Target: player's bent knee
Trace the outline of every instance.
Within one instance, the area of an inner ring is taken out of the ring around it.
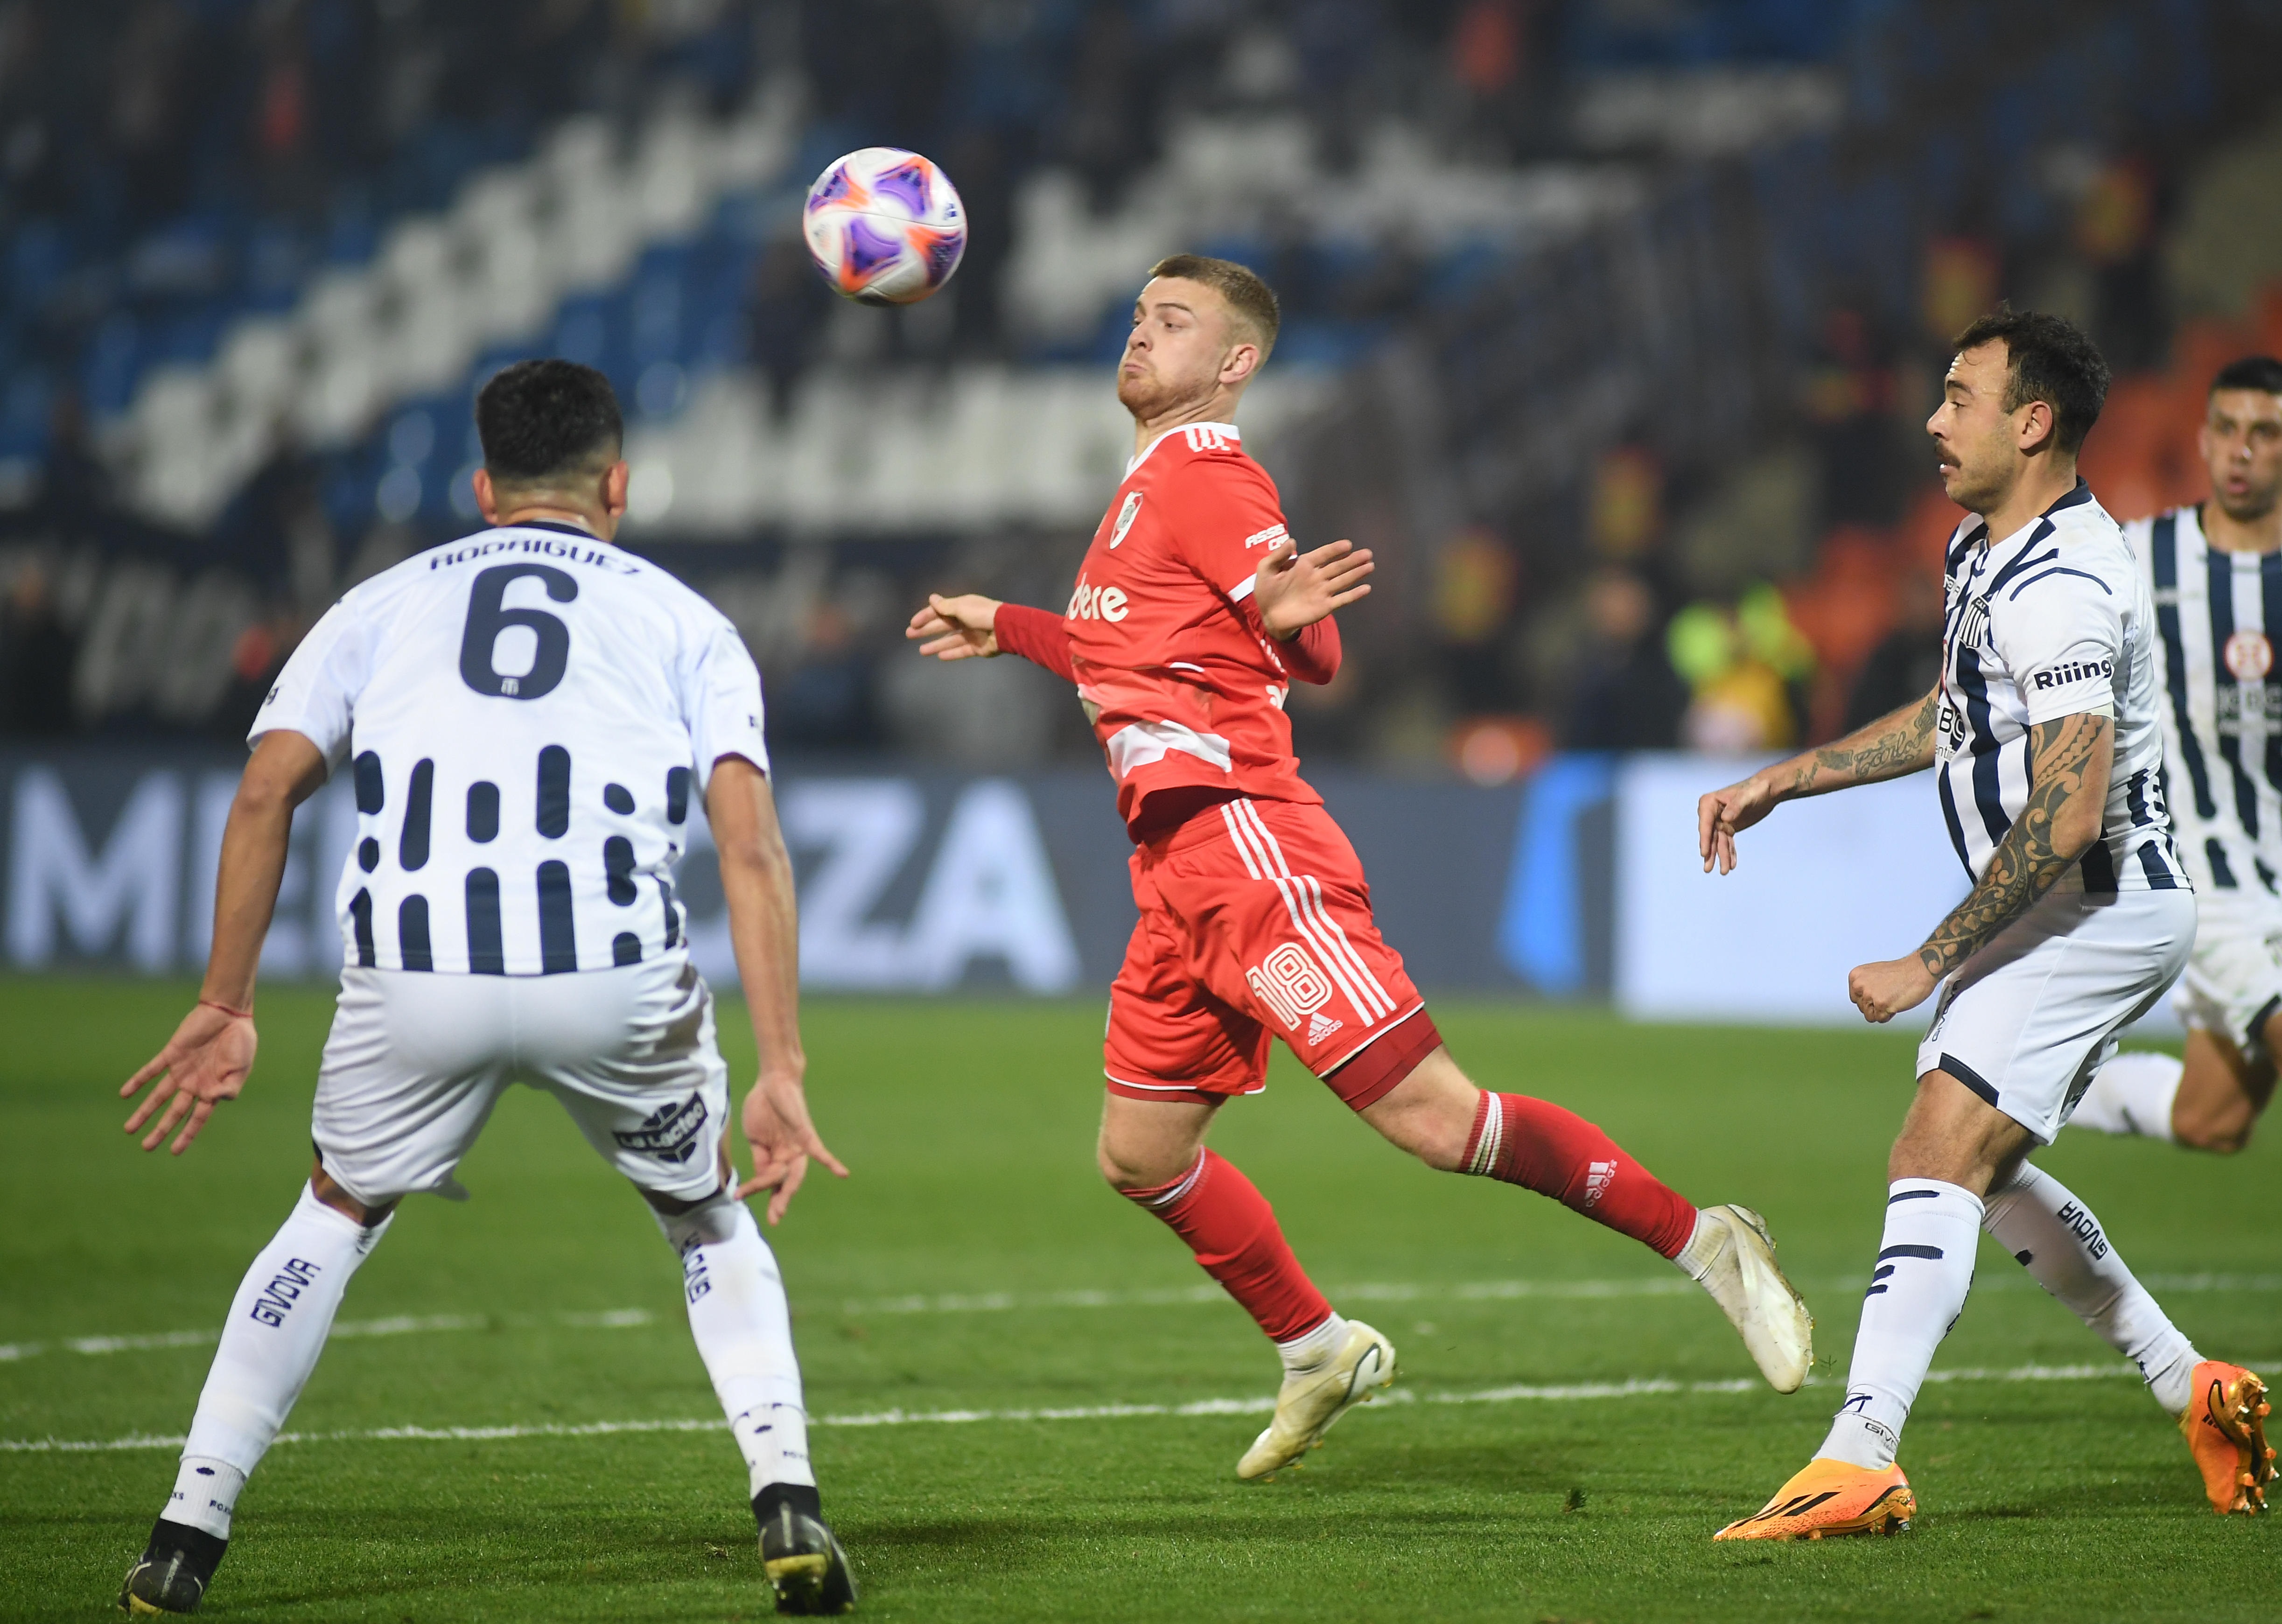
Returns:
[[[679,1254],[694,1246],[717,1245],[734,1238],[741,1227],[751,1223],[749,1213],[726,1185],[709,1196],[692,1202],[646,1190],[641,1191],[664,1235]]]

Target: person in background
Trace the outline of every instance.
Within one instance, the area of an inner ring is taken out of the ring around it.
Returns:
[[[1651,587],[1637,571],[1612,566],[1595,574],[1585,590],[1583,606],[1590,629],[1576,695],[1564,734],[1569,748],[1584,750],[1666,750],[1677,746],[1680,719],[1690,702],[1689,687],[1674,670],[1658,633],[1657,606]]]
[[[0,734],[50,738],[72,732],[75,724],[71,689],[77,649],[76,640],[59,617],[46,570],[35,562],[19,571],[9,587],[0,618]]]
[[[1944,606],[1937,583],[1922,571],[1912,571],[1904,573],[1896,586],[1896,618],[1892,628],[1868,656],[1851,690],[1844,728],[1851,732],[1930,691],[1940,672]]]

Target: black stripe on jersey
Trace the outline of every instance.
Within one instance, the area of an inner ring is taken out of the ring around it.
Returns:
[[[361,841],[357,850],[357,860],[361,868],[369,874],[376,870],[380,860],[381,849],[376,839],[368,836]]]
[[[678,825],[683,823],[687,818],[692,771],[684,765],[669,769],[666,780],[667,815],[670,822]]]
[[[2107,595],[2114,595],[2111,588],[2097,576],[2089,572],[2064,566],[2055,566],[2022,581],[2014,587],[2007,596],[2007,602],[2014,600],[2030,587],[2059,575],[2072,575],[2092,580]]]
[[[550,745],[541,750],[538,758],[537,805],[536,828],[542,836],[551,839],[559,838],[567,832],[570,816],[571,759],[568,750],[559,745]]]
[[[1981,671],[1976,649],[1960,647],[1956,658],[1958,678],[1966,693],[1968,720],[1972,729],[1973,781],[1976,808],[1992,843],[2001,842],[2011,826],[2011,820],[2002,808],[1999,747],[1991,729],[1987,683]]]
[[[470,784],[467,794],[466,828],[469,839],[475,843],[487,843],[496,838],[499,831],[501,800],[500,792],[496,784],[480,781]]]
[[[2260,560],[2262,618],[2263,633],[2270,641],[2282,628],[2282,555],[2267,553]],[[2282,791],[2282,719],[2262,709],[2266,732],[2263,769],[2269,785]],[[2260,680],[2266,682],[2272,675],[2270,672]]]
[[[2119,889],[2113,857],[2103,838],[2095,838],[2080,857],[2078,865],[2083,875],[2084,894],[2091,896],[2115,897]]]
[[[405,897],[400,905],[399,923],[400,950],[403,970],[409,971],[433,971],[428,905],[424,896],[413,895]]]
[[[2056,547],[2043,554],[2031,556],[2031,548],[2054,532],[2054,527],[2047,518],[2042,521],[2014,558],[1998,571],[1983,595],[1992,599],[2027,571],[2059,559],[2061,550]]]
[[[2181,890],[2178,878],[2158,843],[2151,840],[2143,843],[2138,850],[2138,857],[2150,890]]]
[[[2258,837],[2259,827],[2255,787],[2242,764],[2239,719],[2242,715],[2241,684],[2228,667],[2225,652],[2236,629],[2232,596],[2232,556],[2214,548],[2207,550],[2206,558],[2214,683],[2234,690],[2238,731],[2231,735],[2221,724],[2217,742],[2219,753],[2231,768],[2237,812],[2246,834],[2254,841]],[[2216,707],[2223,713],[2227,707],[2222,703]]]
[[[2254,867],[2259,878],[2270,892],[2282,894],[2282,884],[2278,884],[2278,875],[2262,859],[2254,856]]]
[[[635,804],[632,793],[622,785],[613,782],[605,784],[602,793],[603,803],[609,811],[621,815],[630,815],[635,811]]]
[[[2185,657],[2181,637],[2181,619],[2177,602],[2178,579],[2176,513],[2167,513],[2154,519],[2151,530],[2152,570],[2157,602],[2157,622],[2165,653],[2165,680],[2181,750],[2200,818],[2208,820],[2217,816],[2205,759],[2191,719]]]
[[[1949,781],[1947,772],[1944,771],[1937,774],[1937,795],[1953,846],[1969,881],[1975,878],[1961,822]]]
[[[2217,836],[2210,836],[2205,842],[2205,853],[2211,868],[2215,885],[2224,889],[2239,889],[2239,882],[2227,859],[2223,842]]]
[[[675,906],[671,882],[664,875],[653,875],[659,888],[663,903],[664,924],[664,947],[670,949],[677,944],[680,933],[679,917]]]
[[[578,967],[572,895],[568,865],[557,859],[540,863],[537,875],[542,974],[574,973]]]
[[[405,816],[400,840],[400,865],[408,872],[423,867],[429,858],[431,843],[431,820],[434,770],[433,760],[423,759],[416,763],[411,776]]]
[[[635,857],[631,841],[624,835],[612,835],[604,842],[603,854],[608,897],[617,906],[629,906],[637,900],[639,894],[634,880]]]
[[[471,974],[505,975],[498,874],[489,868],[480,867],[470,870],[466,877],[465,892],[470,966]]]
[[[2126,781],[2127,807],[2133,824],[2143,827],[2153,820],[2146,793],[2150,776],[2148,769],[2143,769]]]
[[[352,915],[358,964],[364,967],[373,967],[376,962],[372,927],[373,901],[369,890],[361,889],[351,900],[349,907]]]
[[[632,933],[621,932],[613,938],[613,965],[621,967],[639,963],[641,957],[640,944],[638,937]]]
[[[1988,532],[1985,520],[1976,520],[1952,547],[1947,556],[1945,568],[1948,572],[1953,573],[1975,547],[1987,538]]]
[[[357,809],[361,814],[376,814],[383,810],[384,804],[384,781],[382,760],[375,751],[368,750],[357,755],[353,765],[353,780]]]

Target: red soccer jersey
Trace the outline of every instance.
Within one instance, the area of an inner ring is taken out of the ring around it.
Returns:
[[[1132,464],[1094,536],[1063,620],[1080,696],[1098,709],[1093,723],[1119,788],[1118,808],[1129,827],[1141,827],[1144,802],[1161,789],[1204,786],[1263,799],[1319,804],[1321,797],[1300,778],[1283,702],[1292,680],[1291,651],[1267,638],[1247,603],[1261,559],[1286,532],[1275,483],[1242,449],[1233,425],[1199,423],[1161,435]]]

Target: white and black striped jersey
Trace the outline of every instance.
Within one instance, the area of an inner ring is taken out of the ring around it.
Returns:
[[[1976,882],[2028,799],[2030,727],[2069,714],[2097,711],[2115,719],[2115,751],[2102,834],[2054,889],[2107,896],[2123,890],[2182,888],[2187,882],[2172,844],[2161,780],[2162,751],[2151,600],[2118,527],[2080,479],[2073,490],[2012,536],[1991,541],[1983,519],[1968,516],[1948,545],[1943,669],[1939,692],[1937,777],[1941,806],[1958,856]]]
[[[2197,887],[2217,892],[2251,887],[2276,892],[2282,845],[2282,672],[2277,672],[2273,635],[2282,634],[2282,553],[2232,554],[2208,546],[2195,507],[2184,507],[2123,527],[2154,607],[2164,703],[2160,706],[2170,806],[2179,849]]]
[[[759,673],[733,626],[698,594],[656,566],[570,525],[537,523],[479,533],[417,556],[352,589],[322,618],[290,659],[249,736],[287,728],[307,736],[334,765],[351,755],[361,835],[337,890],[346,963],[387,969],[521,975],[606,968],[686,949],[671,874],[685,842],[691,796],[702,796],[715,761],[734,753],[767,770]]]

